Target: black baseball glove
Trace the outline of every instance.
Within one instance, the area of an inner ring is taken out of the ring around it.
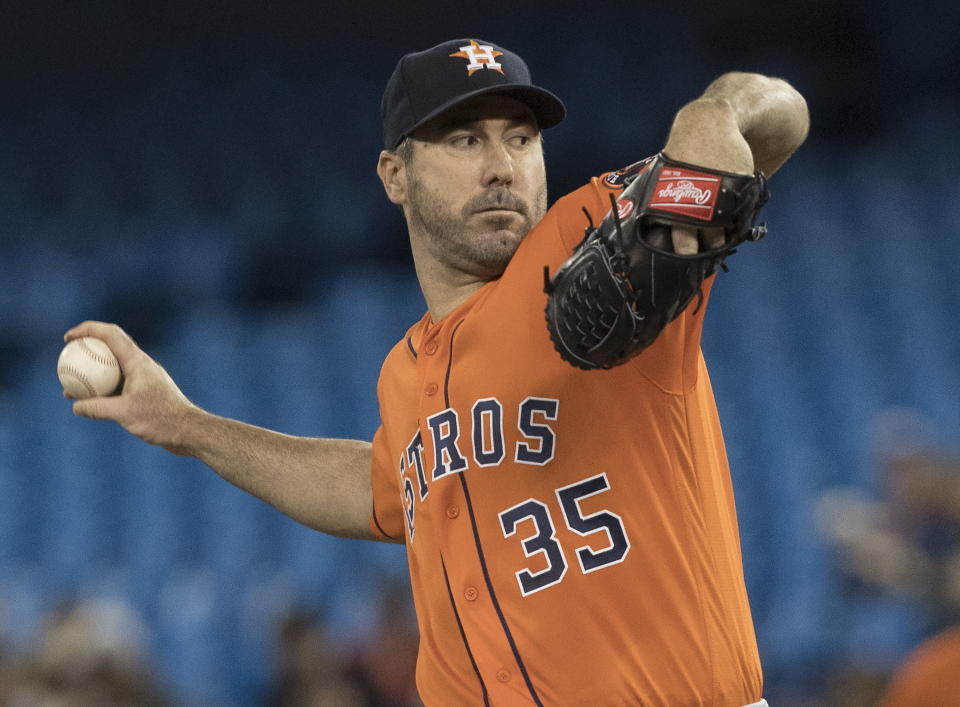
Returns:
[[[683,311],[696,294],[702,298],[701,285],[730,254],[745,240],[759,240],[766,232],[765,224],[756,225],[757,215],[769,196],[763,173],[744,176],[677,162],[660,153],[651,159],[645,169],[628,183],[617,200],[611,193],[611,210],[596,229],[591,222],[584,239],[551,280],[545,271],[546,317],[551,339],[564,360],[583,369],[608,368],[624,363],[650,345],[664,328]],[[672,248],[671,227],[678,224],[694,229],[723,229],[723,244],[691,255],[676,254]]]

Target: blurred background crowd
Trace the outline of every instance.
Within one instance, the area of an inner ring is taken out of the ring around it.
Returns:
[[[808,143],[772,182],[768,239],[735,255],[714,290],[703,343],[724,425],[739,509],[746,574],[772,706],[875,705],[892,675],[921,642],[956,625],[960,611],[960,312],[958,160],[960,4],[932,1],[922,9],[856,0],[670,4],[645,2],[445,3],[160,1],[147,3],[92,0],[77,3],[0,2],[0,505],[0,704],[416,705],[411,676],[417,642],[402,547],[325,538],[237,491],[198,464],[137,442],[113,425],[73,418],[54,374],[63,330],[87,317],[118,322],[169,370],[190,398],[215,412],[294,434],[370,439],[379,419],[374,388],[382,356],[424,310],[398,211],[385,200],[373,170],[380,147],[379,97],[398,56],[459,36],[496,41],[525,56],[536,81],[564,98],[570,117],[545,137],[551,198],[660,149],[674,112],[724,70],[754,70],[787,78],[808,98],[814,127]]]

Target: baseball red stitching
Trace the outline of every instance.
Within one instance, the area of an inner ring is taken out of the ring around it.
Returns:
[[[77,340],[79,346],[83,352],[91,357],[98,362],[109,367],[119,367],[118,361],[107,359],[103,357],[87,345],[85,339],[83,338]]]
[[[58,368],[58,375],[68,374],[71,375],[83,384],[89,394],[89,397],[97,397],[97,392],[86,377],[78,370],[70,366],[62,366]]]

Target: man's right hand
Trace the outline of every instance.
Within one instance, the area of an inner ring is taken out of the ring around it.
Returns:
[[[73,403],[74,414],[93,419],[113,420],[138,437],[151,444],[158,445],[178,455],[190,455],[186,442],[185,433],[189,428],[191,419],[203,412],[187,399],[163,367],[141,350],[126,332],[117,325],[94,321],[86,321],[66,331],[65,341],[87,336],[103,340],[118,359],[124,378],[122,389],[118,395],[80,400]]]

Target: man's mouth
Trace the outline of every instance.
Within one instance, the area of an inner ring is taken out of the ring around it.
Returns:
[[[485,214],[504,218],[511,216],[518,215],[522,217],[526,215],[526,206],[522,199],[506,191],[489,192],[479,195],[468,203],[466,207],[472,214]]]

